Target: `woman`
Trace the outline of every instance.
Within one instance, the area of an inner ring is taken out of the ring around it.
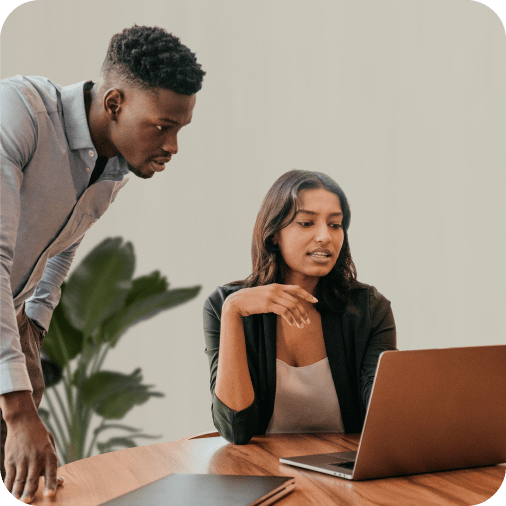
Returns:
[[[235,444],[247,444],[253,435],[276,432],[361,432],[379,356],[382,351],[396,349],[395,325],[389,302],[371,286],[356,282],[356,271],[350,253],[347,231],[350,223],[350,209],[344,192],[330,177],[318,172],[294,170],[283,175],[274,184],[264,199],[255,224],[252,248],[253,272],[246,280],[219,287],[204,304],[204,329],[211,374],[212,411],[214,424],[224,438]]]

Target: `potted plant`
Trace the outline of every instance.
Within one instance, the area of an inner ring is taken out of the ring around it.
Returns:
[[[128,328],[139,322],[192,299],[199,293],[200,286],[170,289],[167,280],[158,271],[133,279],[135,257],[132,243],[123,243],[122,238],[108,238],[91,251],[62,286],[61,300],[54,312],[42,349],[44,374],[46,383],[45,399],[49,409],[39,409],[40,415],[53,434],[61,462],[65,463],[91,456],[95,449],[102,453],[120,448],[137,446],[136,439],[158,437],[143,434],[141,430],[118,423],[135,405],[143,404],[151,397],[160,397],[164,394],[152,390],[152,386],[142,384],[141,369],[136,369],[131,374],[102,370],[104,359]],[[103,440],[103,435],[112,428],[121,431],[120,435]],[[100,417],[99,425],[91,432],[92,420]]]

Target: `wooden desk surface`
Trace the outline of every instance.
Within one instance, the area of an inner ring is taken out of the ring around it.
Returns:
[[[323,434],[317,435],[303,434],[256,436],[249,445],[239,446],[230,444],[221,437],[194,439],[186,438],[176,441],[117,451],[74,462],[60,467],[58,475],[65,477],[65,485],[60,488],[55,500],[43,499],[39,488],[34,504],[40,505],[94,506],[172,473],[275,475],[296,476],[296,490],[278,502],[279,506],[333,505],[386,506],[390,505],[415,506],[474,505],[484,502],[498,490],[505,476],[506,464],[491,467],[459,470],[366,481],[354,482],[281,464],[278,458],[296,455],[337,451],[356,450],[359,439],[359,434]]]

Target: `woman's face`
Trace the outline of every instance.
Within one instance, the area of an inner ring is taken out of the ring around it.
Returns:
[[[306,189],[299,192],[299,208],[292,222],[284,228],[274,234],[273,242],[278,245],[282,256],[288,269],[286,273],[284,283],[289,284],[305,284],[312,281],[317,282],[318,278],[327,275],[335,265],[344,241],[344,231],[342,225],[343,215],[339,199],[335,194],[324,189]]]

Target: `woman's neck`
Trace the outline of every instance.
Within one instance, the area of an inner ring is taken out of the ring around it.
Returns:
[[[285,276],[283,284],[292,285],[298,285],[312,295],[314,295],[318,282],[320,278],[318,277],[308,276],[298,273],[291,272]]]

